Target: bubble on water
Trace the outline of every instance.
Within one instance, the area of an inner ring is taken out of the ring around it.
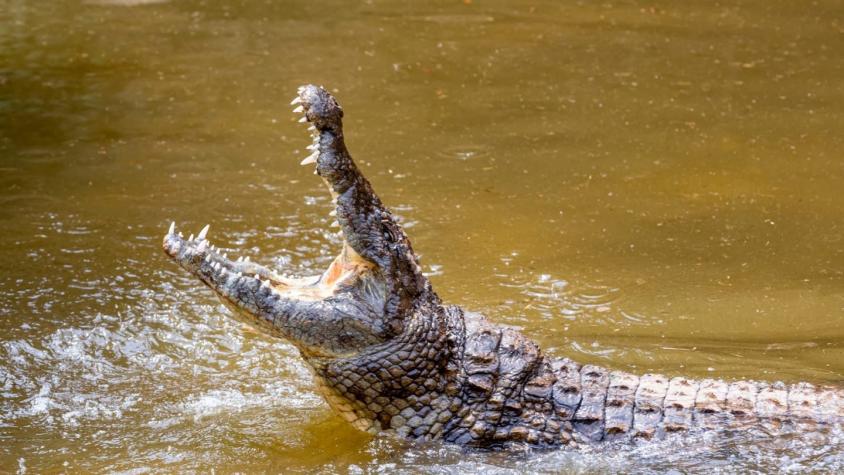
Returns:
[[[214,390],[194,398],[183,406],[183,410],[195,418],[199,418],[226,410],[227,412],[241,409],[249,404],[246,397],[239,391],[235,390],[223,391],[218,391]]]
[[[44,383],[38,393],[38,394],[27,400],[28,408],[21,412],[21,415],[32,416],[48,412],[51,406],[52,402],[50,397],[51,387],[50,383]]]

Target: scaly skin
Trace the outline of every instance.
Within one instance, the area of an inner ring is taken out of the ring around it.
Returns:
[[[660,437],[667,433],[700,428],[726,429],[759,426],[773,432],[796,429],[840,427],[844,414],[844,393],[842,389],[745,381],[694,380],[649,374],[641,376],[545,357],[536,344],[517,331],[488,322],[485,318],[442,303],[421,271],[407,236],[352,160],[345,146],[342,125],[343,111],[331,95],[317,86],[303,86],[293,102],[314,131],[314,153],[302,163],[316,163],[316,172],[328,185],[336,204],[335,213],[344,238],[343,250],[323,275],[302,279],[291,279],[250,261],[230,261],[206,240],[207,229],[186,240],[171,227],[163,242],[167,254],[211,288],[239,319],[292,342],[301,351],[329,405],[356,427],[367,432],[390,431],[412,439],[437,439],[478,447],[500,447],[515,444],[548,447],[580,442]]]

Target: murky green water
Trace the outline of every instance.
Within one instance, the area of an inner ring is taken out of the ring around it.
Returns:
[[[171,219],[195,231],[210,221],[215,242],[278,266],[314,274],[327,266],[339,243],[328,231],[328,198],[320,181],[298,165],[309,138],[287,106],[299,83],[316,82],[334,90],[346,110],[349,147],[385,201],[402,217],[438,292],[446,299],[523,329],[551,354],[638,372],[840,383],[844,372],[844,4],[836,1],[652,2],[441,2],[427,6],[395,2],[287,2],[0,0],[0,472],[158,471],[427,472],[440,473],[509,470],[586,472],[844,470],[841,438],[821,441],[697,437],[643,445],[522,454],[467,453],[441,444],[420,445],[357,433],[327,410],[292,347],[249,331],[229,320],[211,294],[164,257],[159,241]]]

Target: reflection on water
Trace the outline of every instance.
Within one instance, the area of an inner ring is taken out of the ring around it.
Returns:
[[[336,91],[346,110],[349,147],[387,203],[400,215],[441,297],[526,331],[550,354],[637,372],[841,383],[844,372],[844,249],[841,245],[842,178],[841,4],[756,1],[729,4],[674,2],[570,3],[455,2],[438,6],[285,2],[11,1],[0,10],[0,351],[0,470],[21,472],[278,471],[340,473],[570,472],[843,471],[842,433],[762,439],[751,434],[704,434],[641,445],[591,447],[529,454],[468,452],[440,444],[417,444],[361,434],[337,419],[316,394],[310,376],[290,344],[269,339],[231,321],[210,293],[166,260],[158,246],[170,219],[198,231],[208,221],[219,245],[293,274],[313,274],[325,268],[340,244],[330,231],[329,200],[322,184],[297,164],[308,139],[286,105],[301,82],[320,82]]]

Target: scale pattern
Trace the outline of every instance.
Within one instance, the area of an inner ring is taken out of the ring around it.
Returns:
[[[474,314],[465,315],[456,307],[446,307],[433,318],[421,311],[412,319],[403,335],[366,354],[343,360],[333,360],[318,372],[326,398],[349,421],[366,431],[392,430],[402,436],[420,439],[440,439],[469,446],[490,447],[518,444],[547,447],[578,443],[659,438],[671,433],[700,429],[743,429],[757,424],[774,433],[788,427],[803,429],[841,424],[844,415],[844,398],[840,389],[822,388],[804,383],[792,385],[747,381],[697,380],[653,374],[635,375],[591,365],[581,365],[568,359],[546,359],[536,344],[511,328],[495,325]]]

